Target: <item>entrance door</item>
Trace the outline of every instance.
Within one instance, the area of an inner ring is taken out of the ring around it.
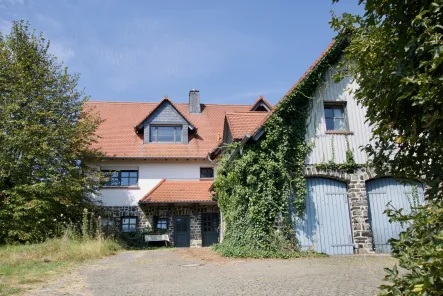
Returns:
[[[215,213],[206,213],[201,215],[202,231],[202,245],[203,247],[212,245],[213,244],[218,243],[219,233],[218,234],[219,220],[219,214]]]
[[[178,216],[174,218],[174,246],[177,247],[190,247],[190,220],[189,216]]]

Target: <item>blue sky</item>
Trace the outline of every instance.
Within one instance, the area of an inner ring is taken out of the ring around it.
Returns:
[[[0,31],[9,32],[11,21],[22,19],[29,21],[35,30],[44,32],[45,37],[51,41],[51,51],[66,63],[71,72],[81,73],[80,85],[93,100],[120,101],[158,101],[165,95],[177,102],[187,102],[189,89],[199,88],[202,103],[226,103],[251,104],[260,94],[275,104],[316,59],[331,41],[335,33],[329,26],[331,8],[337,13],[348,12],[359,12],[363,9],[357,6],[357,0],[343,0],[338,4],[332,6],[332,0],[288,1],[279,0],[257,1],[195,1],[91,0],[0,0]]]

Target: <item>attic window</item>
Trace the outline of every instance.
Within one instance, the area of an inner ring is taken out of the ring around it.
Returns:
[[[261,103],[257,105],[253,110],[254,111],[263,111],[268,112],[270,111],[268,107],[265,105]]]
[[[327,103],[325,102],[324,106],[324,110],[326,126],[326,130],[329,131],[347,131],[348,129],[345,109],[346,105],[345,104],[335,103]]]
[[[156,142],[177,143],[181,143],[182,141],[182,126],[151,126],[150,129],[150,142]]]

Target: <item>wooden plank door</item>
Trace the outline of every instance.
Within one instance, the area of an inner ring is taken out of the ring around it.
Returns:
[[[353,243],[350,214],[347,193],[347,188],[346,184],[335,180],[323,178],[308,178],[307,185],[308,194],[306,198],[306,205],[304,217],[296,218],[295,225],[295,230],[297,237],[302,249],[306,249],[313,248],[315,251],[332,255],[353,254]]]
[[[205,213],[201,215],[202,240],[202,246],[206,247],[218,243],[219,235],[218,229],[219,227],[219,214],[217,213]]]
[[[177,216],[175,217],[174,218],[174,246],[177,247],[190,247],[190,217],[188,216]]]
[[[388,216],[384,212],[387,208],[387,204],[390,202],[393,207],[397,209],[403,208],[403,213],[410,213],[411,209],[414,205],[414,203],[423,204],[424,202],[423,185],[414,181],[410,184],[403,184],[391,178],[383,178],[369,181],[366,183],[366,187],[369,206],[369,212],[370,224],[373,235],[373,240],[374,250],[378,253],[387,253],[391,252],[391,247],[388,241],[391,238],[398,238],[400,232],[404,231],[408,226],[406,222],[403,226],[400,223],[396,222],[391,223]],[[414,202],[413,197],[413,190],[417,190],[419,200]]]

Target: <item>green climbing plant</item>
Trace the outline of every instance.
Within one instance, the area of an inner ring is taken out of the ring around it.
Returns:
[[[288,201],[290,201],[293,215],[301,216],[304,212],[306,189],[306,182],[303,172],[306,158],[312,148],[312,144],[308,142],[306,138],[308,121],[313,105],[315,91],[321,82],[323,75],[327,69],[337,62],[346,43],[342,41],[334,44],[315,66],[286,96],[279,104],[263,126],[265,132],[258,142],[251,140],[245,144],[235,143],[225,149],[226,153],[221,158],[214,186],[226,226],[223,243],[216,247],[223,255],[257,257],[287,257],[289,253],[295,254],[296,246],[289,213],[290,209]],[[239,151],[234,156],[231,151]]]
[[[358,168],[360,167],[355,161],[353,152],[350,147],[348,136],[346,134],[345,136],[347,148],[345,153],[346,155],[346,159],[344,163],[336,163],[335,158],[334,139],[334,135],[331,136],[331,141],[332,157],[330,161],[326,162],[324,160],[320,163],[315,165],[316,168],[324,169],[339,170],[344,170],[350,172],[354,171]]]

